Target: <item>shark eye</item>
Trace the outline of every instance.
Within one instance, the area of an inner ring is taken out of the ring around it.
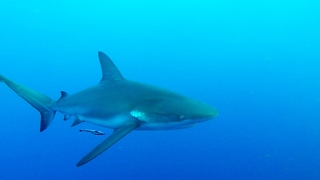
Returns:
[[[180,118],[180,120],[185,120],[187,118],[183,115],[181,115]]]

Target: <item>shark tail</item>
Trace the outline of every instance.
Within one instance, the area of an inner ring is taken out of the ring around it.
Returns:
[[[0,82],[3,82],[10,88],[14,91],[21,97],[25,100],[32,106],[39,111],[41,115],[40,132],[44,131],[51,123],[55,115],[55,111],[51,109],[52,104],[56,103],[50,98],[42,94],[24,86],[17,83],[11,80],[0,74]]]

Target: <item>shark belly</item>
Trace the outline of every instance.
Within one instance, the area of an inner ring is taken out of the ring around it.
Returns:
[[[134,120],[133,118],[126,114],[120,114],[106,118],[101,118],[86,116],[79,115],[76,117],[82,121],[94,124],[100,126],[106,127],[107,128],[116,129],[124,125],[129,122],[133,122]]]
[[[135,130],[166,130],[183,129],[193,127],[197,124],[196,123],[188,122],[166,122],[168,123],[162,122],[164,123],[141,123],[139,127]]]

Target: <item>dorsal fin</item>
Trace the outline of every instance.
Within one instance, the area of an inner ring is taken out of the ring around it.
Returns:
[[[63,99],[68,96],[68,93],[64,92],[66,91],[61,91],[61,96],[58,100],[57,102]]]
[[[119,80],[123,80],[124,79],[117,67],[114,64],[110,58],[104,53],[100,51],[99,50],[98,54],[102,71],[102,77],[101,82],[107,82]]]

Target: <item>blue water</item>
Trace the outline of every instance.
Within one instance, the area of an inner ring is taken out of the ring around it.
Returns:
[[[238,1],[234,0],[218,1],[104,1],[100,0],[84,1],[67,0],[43,1],[1,0],[0,5],[0,73],[18,82],[49,96],[54,99],[59,99],[61,89],[72,94],[100,81],[101,75],[97,54],[100,49],[110,56],[126,78],[163,87],[211,104],[221,112],[218,117],[189,129],[170,131],[134,131],[91,162],[78,168],[74,165],[89,151],[106,137],[83,133],[78,133],[78,129],[89,128],[105,131],[108,135],[112,130],[85,123],[71,128],[72,120],[64,122],[62,115],[58,113],[51,126],[45,132],[39,133],[39,113],[2,83],[0,86],[0,179],[186,179],[302,179],[315,180],[320,179],[320,54],[320,0],[291,1],[287,0]]]

